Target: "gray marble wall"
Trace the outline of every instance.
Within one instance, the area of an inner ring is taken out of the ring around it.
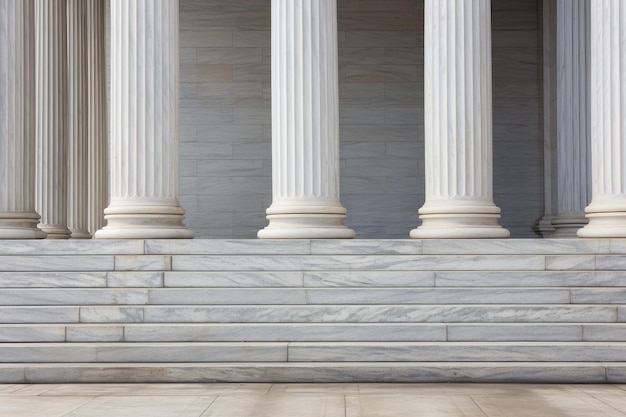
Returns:
[[[264,212],[271,202],[270,0],[180,0],[181,92],[180,197],[187,214],[187,223],[200,238],[252,238],[266,223]],[[423,118],[423,0],[338,0],[339,25],[341,149],[341,197],[348,210],[347,224],[355,230],[359,238],[405,238],[418,223],[417,210],[424,200]],[[503,210],[502,224],[516,237],[534,236],[531,228],[542,212],[542,90],[540,0],[493,0],[494,152],[495,201]]]

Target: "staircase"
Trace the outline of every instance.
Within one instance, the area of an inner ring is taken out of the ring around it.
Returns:
[[[141,382],[499,382],[626,383],[626,240],[406,240],[246,240],[0,241],[0,383]]]

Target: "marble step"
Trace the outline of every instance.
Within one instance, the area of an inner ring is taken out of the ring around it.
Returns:
[[[468,240],[456,239],[443,239],[415,240],[411,239],[379,240],[358,239],[350,240],[273,240],[269,241],[253,239],[195,239],[191,240],[120,240],[112,241],[94,240],[86,242],[45,240],[37,241],[0,241],[0,253],[8,255],[26,255],[30,254],[51,255],[61,255],[72,253],[83,255],[104,254],[118,255],[167,254],[259,255],[264,254],[303,255],[310,254],[352,254],[356,255],[371,254],[447,254],[451,255],[464,254],[620,254],[626,253],[626,242],[622,239],[472,239]]]
[[[221,305],[207,306],[202,305],[190,306],[88,306],[78,307],[81,323],[135,323],[139,322],[156,323],[327,323],[458,323],[601,323],[626,322],[626,307],[615,305],[562,305],[285,305],[225,306]],[[31,322],[31,313],[27,307],[20,307],[13,311],[8,307],[0,307],[0,323],[18,323]],[[52,307],[46,307],[51,311]]]
[[[279,323],[275,324],[261,323],[239,324],[218,323],[172,324],[141,324],[10,324],[0,325],[0,342],[22,343],[27,342],[299,342],[336,341],[359,342],[387,341],[391,342],[444,341],[591,341],[626,342],[626,323],[599,324],[595,323],[583,324],[579,323],[557,324],[552,323],[536,324],[517,323],[513,324],[459,324],[371,323],[350,324],[334,323],[315,324],[305,323],[293,324]]]
[[[144,362],[160,363],[177,362],[410,362],[487,362],[491,361],[506,362],[524,362],[528,361],[567,362],[626,362],[626,342],[290,342],[191,342],[169,343],[163,342],[146,343],[0,343],[0,363],[36,363],[59,362],[73,363]]]
[[[173,289],[167,288],[62,288],[10,289],[0,288],[0,305],[8,306],[51,305],[117,305],[121,304],[182,305],[193,305],[300,304],[399,304],[559,304],[626,304],[626,288],[521,288],[515,287],[493,288],[399,288],[216,288]]]
[[[66,272],[53,271],[41,272],[0,272],[0,288],[179,288],[362,288],[381,287],[385,288],[408,287],[464,288],[471,287],[547,287],[555,288],[566,287],[626,287],[626,275],[621,271],[357,271],[344,271],[142,271],[116,271]]]
[[[344,382],[411,383],[453,382],[462,383],[605,383],[626,384],[626,364],[607,362],[482,362],[478,363],[458,362],[413,362],[391,363],[387,362],[347,363],[200,363],[119,363],[85,363],[79,364],[57,363],[31,364],[0,364],[0,383],[20,384],[31,383],[174,383],[182,382],[193,383],[258,383],[262,382],[289,383],[340,383]]]
[[[626,323],[626,307],[615,305],[562,305],[257,305],[251,306],[223,305],[205,306],[201,305],[189,306],[46,306],[0,306],[0,324],[93,323]]]
[[[82,255],[75,254],[53,255],[29,254],[0,256],[0,272],[97,272],[120,271],[325,271],[333,270],[348,271],[545,271],[626,271],[626,256],[613,254],[550,255],[546,254],[432,254],[388,255],[376,253],[365,255],[331,254],[323,255],[282,255],[278,254],[252,255],[99,255],[90,254]]]

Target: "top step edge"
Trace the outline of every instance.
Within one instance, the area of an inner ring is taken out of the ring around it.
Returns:
[[[192,240],[146,240],[146,254],[177,255],[446,255],[469,254],[483,255],[534,254],[543,255],[548,254],[553,255],[626,253],[626,239],[439,239],[427,240],[405,239],[359,239],[267,240],[243,239],[237,240],[196,239]]]
[[[249,239],[187,239],[135,240],[0,240],[0,255],[57,255],[70,254],[131,255],[151,254],[164,255],[313,255],[450,255],[466,254],[487,255],[523,254],[556,255],[589,254],[626,254],[626,239],[615,239],[436,239],[428,240],[406,239],[337,239],[333,240],[323,239],[316,240],[302,239],[269,240]]]

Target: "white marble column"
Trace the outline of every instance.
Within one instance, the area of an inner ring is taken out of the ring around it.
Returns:
[[[22,239],[45,238],[46,234],[36,228],[40,217],[35,211],[35,172],[34,168],[35,154],[35,102],[34,55],[35,51],[34,36],[35,27],[33,5],[31,1],[17,0],[0,0],[0,239]]]
[[[82,0],[67,0],[67,9],[68,71],[68,213],[68,225],[73,239],[90,239],[91,235],[88,230],[88,125],[87,54],[87,33],[86,10],[88,1]]]
[[[557,40],[556,49],[556,89],[557,101],[556,105],[557,201],[557,212],[551,223],[555,230],[551,237],[576,237],[576,231],[587,223],[584,212],[591,199],[590,123],[589,78],[589,0],[557,0],[556,33]]]
[[[110,169],[111,201],[105,212],[107,226],[96,232],[96,238],[192,238],[194,234],[183,225],[184,211],[178,202],[178,52],[178,0],[111,0],[111,108]]]
[[[87,12],[87,76],[88,142],[88,230],[91,235],[105,226],[104,211],[108,203],[107,158],[107,127],[106,114],[107,102],[106,95],[105,40],[106,33],[105,26],[105,0],[88,0],[86,4]]]
[[[423,224],[409,234],[414,238],[509,238],[509,232],[498,224],[500,209],[493,203],[492,166],[492,82],[491,59],[491,0],[425,0],[425,124],[426,200],[419,212]]]
[[[592,165],[592,200],[586,209],[589,224],[578,231],[578,236],[599,238],[606,237],[626,238],[626,128],[623,123],[626,118],[626,2],[619,0],[594,0],[590,2],[591,12],[590,32],[591,36],[591,142]]]
[[[339,199],[338,73],[337,30],[336,0],[272,0],[272,150],[273,202],[267,210],[269,225],[258,233],[258,238],[354,238],[354,232],[342,224],[347,214]]]
[[[70,232],[67,226],[67,99],[67,53],[66,0],[35,0],[36,14],[36,119],[36,136],[37,140],[36,163],[36,207],[41,216],[40,228],[48,234],[48,238],[65,239],[70,237]]]

